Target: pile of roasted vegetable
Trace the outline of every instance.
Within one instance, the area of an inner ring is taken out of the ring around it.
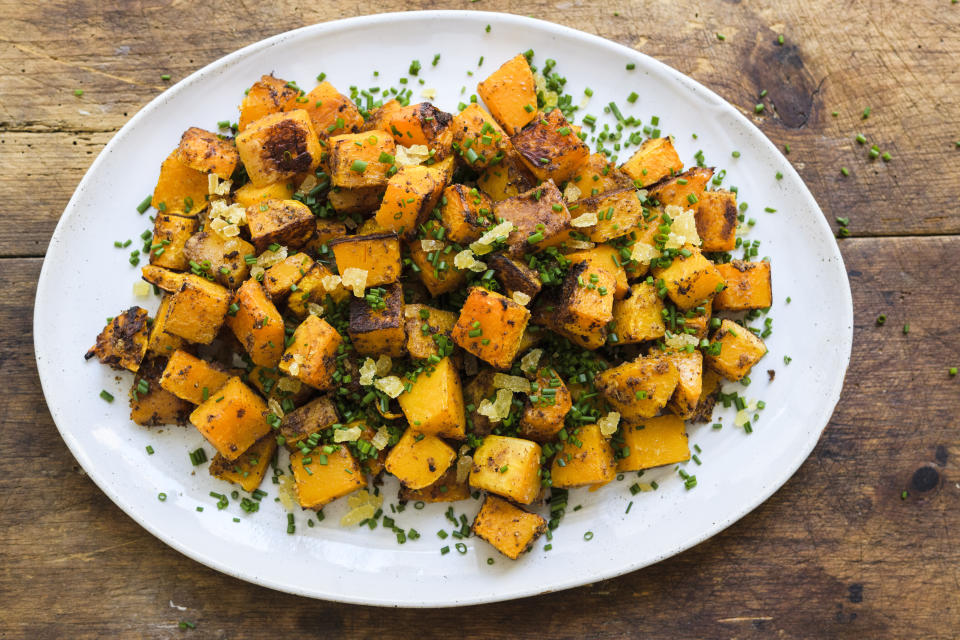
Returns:
[[[608,483],[618,474],[689,460],[685,421],[709,421],[722,379],[740,381],[767,351],[758,333],[716,313],[766,309],[771,305],[770,262],[731,260],[739,226],[735,192],[708,189],[714,171],[703,166],[685,169],[669,137],[651,137],[619,168],[586,146],[587,134],[544,100],[526,56],[518,54],[477,86],[479,97],[453,116],[428,103],[410,104],[409,93],[385,102],[353,101],[324,81],[308,92],[274,76],[264,76],[246,92],[237,125],[221,124],[230,136],[191,127],[162,165],[151,203],[156,212],[141,277],[162,295],[156,314],[136,306],[111,319],[86,357],[135,373],[130,400],[132,421],[140,425],[192,424],[217,451],[209,473],[254,493],[268,472],[291,479],[301,508],[317,510],[390,474],[400,480],[400,500],[455,501],[485,496],[471,530],[510,558],[518,558],[548,526],[534,511],[554,490]],[[355,510],[371,519],[375,505],[358,499]],[[289,450],[289,466],[277,461],[278,446]]]

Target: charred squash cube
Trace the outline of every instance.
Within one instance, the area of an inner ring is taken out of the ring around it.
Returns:
[[[324,320],[314,315],[308,315],[294,332],[291,342],[282,356],[279,368],[285,373],[316,389],[323,391],[333,388],[337,383],[333,376],[336,371],[336,358],[342,339],[335,329]]]
[[[726,282],[726,287],[713,299],[713,308],[719,310],[739,310],[762,309],[770,307],[772,303],[771,276],[769,261],[747,262],[739,260],[735,260],[730,263],[717,265],[717,269]]]
[[[407,304],[404,308],[405,326],[407,338],[406,347],[407,351],[412,358],[424,360],[433,356],[442,357],[440,343],[452,346],[450,335],[458,316],[453,312],[441,310],[421,304]]]
[[[478,287],[472,287],[451,333],[452,340],[463,349],[497,368],[506,369],[510,367],[518,351],[523,334],[530,317],[530,310],[501,294]]]
[[[397,235],[391,232],[366,235],[348,236],[330,241],[329,246],[333,251],[339,272],[342,276],[347,268],[359,269],[366,272],[366,287],[378,286],[395,282],[399,279],[402,267],[400,245]]]
[[[694,209],[705,192],[707,185],[713,174],[713,168],[694,167],[673,177],[665,178],[649,189],[648,199],[659,202],[663,207],[674,205],[687,209]]]
[[[683,419],[689,419],[694,416],[703,388],[703,358],[701,352],[695,349],[691,351],[680,351],[667,353],[664,355],[672,361],[679,374],[678,383],[673,395],[668,403],[667,408]],[[655,352],[651,351],[651,355]]]
[[[457,481],[457,471],[455,467],[451,467],[446,473],[430,485],[421,489],[415,490],[402,486],[399,493],[399,500],[411,502],[421,501],[429,503],[451,502],[469,499],[471,495],[469,487],[465,480],[461,482]]]
[[[608,323],[613,319],[614,294],[616,286],[616,280],[607,269],[594,267],[589,262],[579,262],[571,266],[564,280],[559,298],[555,321],[557,326],[572,337],[584,348],[595,349],[606,341]]]
[[[505,289],[506,295],[512,298],[515,292],[520,292],[528,296],[532,299],[540,292],[542,285],[538,272],[528,266],[523,262],[501,254],[492,254],[485,257],[487,266],[494,271],[495,276]]]
[[[472,525],[473,533],[490,544],[508,558],[515,560],[524,552],[531,548],[533,544],[547,529],[547,523],[541,516],[524,510],[497,496],[487,495]]]
[[[664,306],[662,300],[658,295],[654,285],[645,283],[631,285],[629,297],[615,302],[613,306],[613,316],[615,331],[617,338],[616,344],[633,344],[656,339],[663,337],[666,329],[662,313]]]
[[[438,204],[443,190],[443,183],[438,172],[426,166],[419,165],[402,168],[389,178],[383,199],[375,217],[378,224],[382,229],[394,231],[406,238],[412,238],[416,233],[418,225],[422,223]]]
[[[150,331],[147,311],[137,306],[133,306],[112,319],[97,337],[96,343],[84,356],[88,360],[95,356],[103,363],[115,369],[127,369],[133,372],[137,371],[146,354]]]
[[[372,212],[378,208],[385,194],[386,182],[382,184],[370,187],[348,188],[333,187],[327,195],[328,202],[338,214],[343,215]]]
[[[373,130],[361,133],[336,136],[330,139],[330,166],[331,182],[333,186],[349,189],[386,186],[389,176],[396,170],[394,162],[396,147],[393,137],[389,132],[381,130]]]
[[[207,174],[211,173],[225,180],[229,179],[233,173],[239,161],[239,155],[233,141],[221,138],[217,134],[195,127],[191,127],[182,135],[178,151],[178,158],[189,167]]]
[[[390,115],[388,129],[393,135],[395,143],[407,147],[414,145],[425,145],[434,152],[432,158],[439,160],[449,156],[452,148],[453,134],[452,124],[453,116],[437,108],[431,103],[426,102],[407,106],[401,106]]]
[[[493,222],[492,214],[493,203],[487,195],[477,189],[460,184],[447,186],[443,191],[441,203],[441,221],[446,231],[446,237],[453,242],[464,244],[468,244],[478,239],[487,227],[491,226]]]
[[[564,442],[563,448],[555,457],[551,467],[552,486],[558,488],[569,488],[587,485],[601,485],[611,481],[616,475],[616,464],[614,451],[608,439],[602,434],[597,424],[587,424],[572,432]]]
[[[169,307],[169,295],[164,295],[161,300],[156,316],[150,328],[150,334],[147,347],[148,354],[166,359],[176,350],[182,347],[186,343],[182,338],[166,332],[165,325],[166,314]]]
[[[307,112],[301,109],[287,112],[272,114],[255,121],[243,130],[236,138],[236,145],[242,162],[252,183],[258,187],[290,179],[297,175],[314,171],[320,164],[324,151]]]
[[[559,109],[554,109],[545,116],[540,116],[511,138],[512,145],[528,168],[540,181],[552,180],[557,184],[561,184],[571,178],[586,161],[590,154],[589,149],[569,124]]]
[[[508,140],[504,144],[504,155],[501,161],[492,160],[478,178],[477,183],[479,189],[489,196],[493,202],[498,202],[518,195],[531,189],[537,185],[537,180],[530,172]]]
[[[303,97],[307,99],[299,105],[309,114],[315,130],[320,136],[332,136],[355,132],[364,124],[363,118],[356,106],[348,97],[341,94],[329,82],[323,81]]]
[[[599,392],[621,415],[626,421],[652,417],[665,407],[672,396],[679,381],[679,374],[671,359],[661,356],[642,357],[595,374],[594,382]]]
[[[163,389],[184,400],[198,405],[204,402],[226,384],[229,379],[230,375],[215,365],[196,357],[191,354],[181,350],[176,350],[170,356],[159,380],[159,384]]]
[[[255,364],[266,367],[273,367],[277,365],[284,350],[285,333],[283,319],[267,295],[262,285],[255,280],[251,279],[244,282],[237,291],[233,299],[236,309],[227,316],[226,322]]]
[[[265,251],[272,243],[296,249],[301,247],[315,231],[315,218],[309,207],[295,200],[270,200],[248,207],[246,214],[251,239],[258,253]]]
[[[706,365],[727,379],[733,381],[738,381],[748,374],[750,370],[766,353],[767,349],[762,339],[740,325],[728,319],[724,319],[711,338],[711,348],[719,348],[719,352],[714,352],[709,349],[705,351],[704,360]]]
[[[619,459],[617,463],[617,471],[622,472],[637,471],[690,460],[690,453],[684,420],[678,416],[666,414],[662,416],[644,419],[637,422],[624,424],[622,431],[624,447],[629,449],[629,455]]]
[[[290,256],[266,269],[263,276],[263,285],[271,299],[276,303],[281,301],[289,295],[301,289],[297,286],[311,270],[315,261],[307,254],[302,252]]]
[[[424,226],[426,237],[420,240],[414,240],[408,246],[413,268],[432,296],[436,296],[459,289],[466,280],[466,272],[456,267],[454,261],[457,254],[450,242],[443,238],[443,229],[437,220],[431,218]]]
[[[238,126],[239,131],[244,131],[249,124],[271,114],[275,114],[297,108],[296,100],[300,92],[292,87],[284,80],[268,75],[264,75],[248,90],[241,104]]]
[[[577,229],[582,232],[593,242],[601,243],[624,236],[637,229],[637,225],[643,218],[643,205],[638,193],[632,186],[624,189],[608,192],[601,195],[585,198],[577,201],[577,209],[571,215],[576,219],[589,213],[595,214],[597,222]]]
[[[518,55],[504,63],[501,67],[477,86],[477,92],[493,116],[508,134],[513,135],[538,115],[535,82],[527,60],[522,54]]]
[[[371,131],[376,130],[389,131],[389,125],[391,118],[403,107],[397,99],[391,99],[375,109],[369,114],[367,119],[361,128],[361,131]]]
[[[270,428],[266,420],[267,406],[263,399],[246,385],[237,377],[233,377],[219,390],[213,394],[190,414],[190,421],[226,460],[235,460],[259,439],[269,433]]]
[[[218,283],[228,288],[235,289],[248,277],[250,268],[245,258],[256,254],[255,247],[238,236],[232,237],[225,237],[214,231],[202,231],[192,235],[185,243],[183,253],[187,260],[200,265],[206,274],[212,275]]]
[[[580,195],[579,198],[586,198],[632,186],[632,179],[608,160],[606,155],[602,153],[593,153],[583,162],[569,180],[567,190],[571,185],[575,186]]]
[[[653,277],[663,280],[669,297],[679,309],[686,310],[693,308],[705,301],[710,301],[724,285],[724,278],[715,266],[695,246],[687,245],[682,249],[689,255],[677,254],[667,268],[653,268]]]
[[[176,292],[188,278],[190,274],[181,273],[153,265],[145,265],[141,270],[143,280],[167,292]]]
[[[629,160],[621,166],[621,170],[631,178],[637,186],[644,187],[654,184],[666,177],[678,174],[682,171],[683,164],[674,148],[670,138],[653,138],[645,141]]]
[[[304,509],[319,509],[336,499],[342,497],[367,486],[367,481],[362,469],[355,458],[346,446],[341,444],[330,454],[323,453],[321,449],[305,454],[299,450],[290,454],[290,464],[293,471],[298,502]]]
[[[521,437],[540,442],[550,442],[564,426],[565,417],[572,407],[571,394],[554,369],[546,367],[539,370],[536,381],[537,391],[529,396],[520,420],[518,433]]]
[[[231,299],[231,294],[227,289],[202,277],[188,273],[178,291],[171,296],[164,323],[167,331],[181,337],[190,342],[208,344],[213,341],[224,322]]]
[[[445,357],[431,367],[418,374],[408,390],[398,397],[398,402],[409,424],[422,433],[463,441],[466,435],[465,428],[466,423],[463,393],[459,376],[455,366],[449,357]]]
[[[144,360],[136,374],[130,393],[131,420],[136,424],[146,426],[170,425],[168,424],[186,425],[193,407],[190,403],[177,397],[160,386],[160,378],[166,363],[166,357],[149,357]]]
[[[297,285],[297,290],[289,294],[287,301],[287,309],[301,319],[309,312],[310,304],[323,305],[328,295],[335,304],[341,302],[352,294],[341,284],[329,278],[334,275],[325,265],[315,263]]]
[[[494,207],[494,217],[513,223],[517,230],[510,234],[507,239],[508,251],[512,256],[517,257],[536,250],[542,246],[547,246],[552,238],[569,228],[570,216],[560,193],[553,181],[549,180],[539,186],[517,196],[496,203]]]
[[[738,218],[738,213],[735,193],[721,190],[719,191],[707,191],[701,194],[695,209],[695,217],[698,234],[702,241],[701,250],[708,252],[730,252],[736,248],[736,234]]]
[[[206,174],[188,166],[178,158],[178,151],[174,150],[162,164],[159,178],[154,190],[151,202],[151,206],[162,213],[166,212],[195,215],[205,209],[208,203],[209,180]]]
[[[234,191],[233,196],[234,202],[247,209],[252,205],[271,200],[288,200],[292,198],[296,190],[292,179],[284,180],[259,187],[250,182],[246,183]]]
[[[422,433],[411,426],[407,428],[395,446],[390,449],[384,464],[386,471],[392,474],[406,487],[413,490],[422,489],[434,483],[450,468],[456,457],[456,452],[439,437]]]
[[[228,460],[219,453],[214,457],[209,466],[209,473],[213,476],[240,486],[244,491],[253,492],[259,487],[265,476],[277,447],[276,438],[269,434],[257,441],[246,451],[233,461]]]
[[[492,430],[494,425],[486,415],[479,413],[479,407],[484,399],[492,402],[495,398],[496,388],[493,382],[494,370],[485,367],[464,386],[464,400],[467,407],[474,407],[468,414],[468,424],[472,426],[471,433],[479,436],[488,435]]]
[[[329,427],[340,421],[333,401],[329,396],[323,395],[298,408],[284,415],[278,432],[283,437],[288,448],[293,451],[299,448],[295,444],[307,439],[311,435]]]
[[[149,258],[151,264],[161,267],[183,271],[189,268],[189,260],[184,251],[186,244],[192,235],[197,231],[199,224],[196,216],[188,216],[166,213],[158,213],[155,218],[153,238]]]
[[[616,283],[614,295],[615,299],[620,299],[626,296],[628,291],[628,277],[624,265],[625,261],[616,248],[610,245],[600,245],[592,248],[565,254],[565,258],[573,265],[584,261],[593,269],[602,269],[613,275]]]
[[[487,435],[473,454],[473,465],[470,471],[469,482],[472,487],[482,489],[511,499],[522,504],[531,504],[540,493],[540,464],[541,448],[539,444],[522,438],[494,435]]]
[[[489,113],[476,103],[469,103],[460,113],[454,116],[452,125],[453,135],[453,147],[468,165],[478,170],[490,166],[493,161],[504,156],[507,140],[506,134]]]
[[[350,315],[348,333],[357,352],[363,355],[375,355],[386,354],[392,357],[404,356],[406,341],[403,292],[400,283],[393,283],[382,287],[368,288],[365,298],[352,298],[350,304]]]

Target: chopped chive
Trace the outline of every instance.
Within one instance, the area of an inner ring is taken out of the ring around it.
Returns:
[[[146,210],[150,207],[153,196],[154,195],[150,194],[142,201],[138,204],[136,208],[138,213],[142,214],[146,212]]]
[[[865,108],[862,114],[862,119],[867,119],[870,115],[871,111],[871,107],[866,107],[868,108]]]
[[[857,135],[855,139],[859,144],[865,144],[866,142],[866,137],[862,134],[857,134]]]
[[[841,174],[845,177],[850,175],[850,170],[846,167],[841,167],[840,170]]]
[[[160,76],[162,81],[169,81],[171,78],[170,74],[163,74]]]
[[[720,33],[716,33],[716,36],[719,41],[723,41],[727,38],[726,37],[724,34]]]
[[[779,35],[777,39],[777,42],[778,46],[782,46],[784,43],[784,37],[783,35]]]
[[[626,63],[626,70],[634,70],[636,66],[635,63],[630,62],[632,63]]]
[[[113,402],[114,400],[114,396],[105,390],[102,390],[99,395],[102,399],[108,402]]]
[[[755,105],[755,114],[759,114],[764,111],[765,106],[761,103],[759,103]]]

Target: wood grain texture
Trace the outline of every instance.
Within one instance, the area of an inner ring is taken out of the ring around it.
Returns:
[[[840,243],[852,283],[856,321],[853,358],[841,402],[813,455],[775,496],[727,531],[679,556],[639,572],[582,588],[523,600],[454,610],[396,612],[307,600],[239,582],[189,560],[156,540],[113,505],[85,475],[62,442],[45,407],[34,365],[31,328],[36,276],[50,233],[79,179],[113,132],[166,86],[161,73],[179,78],[237,48],[294,27],[368,12],[365,3],[219,2],[86,0],[31,3],[0,0],[0,253],[0,380],[5,390],[0,405],[0,638],[190,637],[176,627],[183,618],[197,622],[196,637],[425,637],[679,638],[951,638],[960,624],[960,550],[951,538],[960,521],[958,408],[960,379],[947,376],[949,366],[960,366],[959,299],[945,282],[960,266],[960,223],[954,195],[960,190],[960,68],[960,7],[943,0],[914,3],[744,2],[527,2],[525,12],[603,36],[656,57],[705,84],[747,113],[776,144],[791,146],[790,157],[830,219],[849,215],[855,236],[929,236],[853,238]],[[511,10],[506,0],[432,2],[384,0],[377,11],[435,8]],[[859,131],[895,157],[892,163],[870,162],[853,138]],[[752,114],[763,89],[769,91],[763,116]],[[875,326],[880,312],[889,316],[885,327]]]

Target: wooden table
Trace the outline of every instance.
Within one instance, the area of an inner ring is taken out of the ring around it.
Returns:
[[[947,368],[960,365],[960,298],[955,287],[960,271],[960,6],[944,0],[910,3],[810,0],[804,3],[760,2],[528,2],[529,14],[593,32],[654,56],[705,84],[750,115],[776,144],[783,146],[830,219],[849,216],[851,237],[839,241],[850,276],[856,314],[854,352],[841,402],[813,455],[773,498],[729,529],[684,554],[630,575],[562,593],[461,610],[389,611],[295,598],[228,578],[179,555],[132,522],[90,482],[63,444],[45,406],[34,364],[31,323],[35,284],[49,236],[72,191],[100,149],[137,110],[167,86],[160,74],[177,79],[239,47],[298,26],[367,12],[363,3],[90,1],[43,3],[0,0],[0,377],[4,391],[0,414],[0,638],[179,637],[178,620],[195,620],[197,637],[434,636],[490,637],[799,638],[949,638],[960,634],[960,492],[959,377],[950,378]],[[450,8],[504,10],[515,5],[505,0],[439,2]],[[435,8],[438,2],[382,0],[377,9]],[[873,142],[893,156],[889,163],[866,157]],[[768,90],[764,114],[753,115],[760,91]],[[869,139],[866,147],[854,142],[859,131]]]

